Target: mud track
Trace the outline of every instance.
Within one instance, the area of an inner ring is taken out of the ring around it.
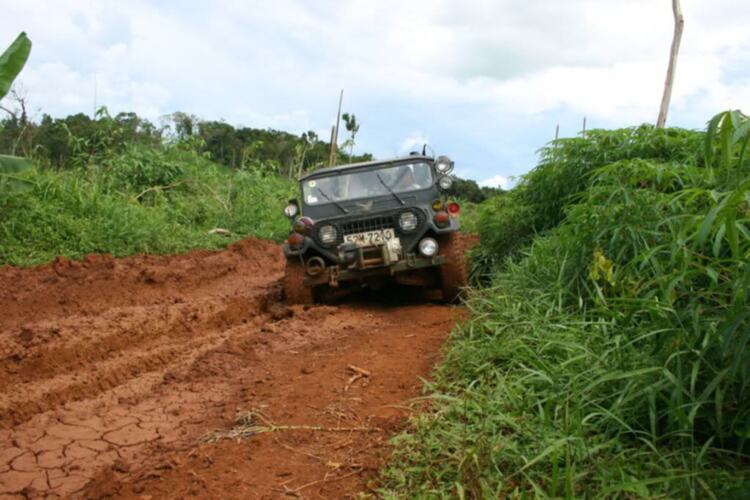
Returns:
[[[422,381],[436,361],[443,340],[463,311],[459,308],[398,299],[385,303],[357,300],[343,304],[288,308],[279,300],[283,258],[276,244],[249,239],[220,252],[199,252],[167,257],[141,256],[123,259],[95,255],[77,263],[64,259],[32,269],[0,268],[0,498],[185,498],[342,498],[368,490],[377,469],[389,453],[388,439],[401,428],[414,408],[408,401],[421,393]]]

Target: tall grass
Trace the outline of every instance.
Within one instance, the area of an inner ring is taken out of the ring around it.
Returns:
[[[250,169],[232,170],[214,163],[193,152],[176,147],[152,148],[133,146],[124,151],[88,158],[77,167],[62,172],[38,167],[19,174],[24,180],[24,189],[0,189],[0,264],[31,265],[46,262],[60,255],[78,259],[88,253],[110,253],[121,256],[142,252],[157,253],[179,252],[195,248],[218,248],[234,240],[247,236],[278,239],[286,235],[288,224],[282,214],[283,207],[295,189],[293,184],[271,173]],[[215,228],[225,229],[228,234],[210,233]]]
[[[517,257],[531,242],[535,236],[558,225],[565,217],[565,209],[583,191],[589,186],[592,176],[600,167],[621,161],[635,159],[674,163],[699,165],[703,163],[700,153],[704,147],[704,133],[681,129],[658,129],[648,125],[616,130],[590,130],[584,137],[564,138],[552,142],[540,150],[540,161],[537,167],[525,176],[519,186],[502,197],[496,197],[483,204],[477,226],[484,245],[476,250],[474,273],[487,276],[508,257]]]
[[[497,218],[546,213],[551,222],[516,259],[505,260],[487,288],[475,294],[468,304],[473,316],[456,334],[432,389],[436,411],[418,419],[411,433],[400,437],[394,465],[386,471],[386,496],[463,496],[477,498],[506,496],[742,498],[750,485],[750,298],[750,166],[745,154],[750,128],[746,116],[732,111],[710,121],[708,134],[632,129],[577,140],[586,181],[581,187],[565,187],[556,192],[544,172],[552,178],[577,161],[571,151],[560,166],[548,159],[527,177],[526,186],[547,186],[548,200],[541,197],[522,208],[504,201],[489,205]],[[517,238],[518,221],[496,226],[505,232],[482,242],[484,252],[506,255],[507,246],[492,247],[500,237]],[[634,134],[639,144],[617,142],[611,147],[628,149],[607,154],[600,139]],[[667,137],[690,137],[665,156],[651,145]],[[589,151],[596,149],[613,163],[591,167]]]

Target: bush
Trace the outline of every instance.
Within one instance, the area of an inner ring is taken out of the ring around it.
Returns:
[[[469,303],[473,318],[457,332],[433,387],[436,412],[419,418],[412,433],[400,437],[394,464],[386,473],[388,490],[423,495],[463,495],[478,498],[528,495],[614,497],[740,497],[747,490],[750,424],[750,167],[744,153],[750,137],[750,120],[737,113],[725,113],[712,121],[707,134],[637,129],[594,134],[591,144],[577,143],[587,181],[579,190],[577,181],[565,184],[558,170],[545,163],[529,175],[523,188],[546,187],[533,195],[519,193],[479,208],[487,223],[496,225],[482,241],[483,252],[508,255],[507,243],[526,233],[518,218],[535,218],[541,213],[561,222],[535,237],[522,258],[506,259],[489,288],[476,293]],[[595,150],[613,163],[592,168],[589,162]],[[609,155],[602,139],[628,137],[630,141],[615,140]],[[509,215],[502,223],[491,218],[493,208]],[[531,201],[520,206],[508,202],[513,198]],[[565,163],[575,170],[573,151]]]
[[[483,235],[484,244],[476,259],[475,273],[486,274],[493,273],[493,266],[503,262],[508,257],[516,256],[529,245],[535,236],[557,226],[565,218],[565,207],[575,202],[577,196],[589,186],[593,174],[602,167],[626,160],[635,159],[698,166],[703,163],[702,154],[705,134],[682,129],[658,129],[648,124],[637,127],[617,130],[592,130],[587,132],[585,137],[560,139],[551,143],[540,150],[540,162],[538,166],[522,178],[518,186],[500,198],[492,198],[486,202],[486,209],[481,209],[477,227],[486,228]]]
[[[0,207],[4,215],[0,223],[0,264],[31,265],[50,261],[59,255],[81,259],[86,253],[110,253],[121,256],[142,252],[162,254],[184,251],[195,248],[219,248],[234,240],[248,236],[275,239],[285,238],[289,228],[282,210],[295,188],[293,183],[276,176],[254,171],[233,171],[213,163],[191,152],[172,148],[145,149],[130,147],[122,153],[97,157],[95,163],[64,171],[54,171],[38,167],[20,174],[28,188],[0,191]],[[230,231],[230,237],[208,233],[214,227]]]

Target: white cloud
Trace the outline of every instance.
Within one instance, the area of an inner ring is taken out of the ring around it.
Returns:
[[[478,182],[479,187],[488,187],[501,188],[506,190],[512,188],[515,184],[515,178],[501,175],[499,174],[492,177],[483,180]]]
[[[399,154],[405,154],[409,153],[413,151],[421,151],[422,147],[426,144],[430,145],[430,140],[426,135],[419,131],[417,131],[412,133],[402,141],[398,151]]]

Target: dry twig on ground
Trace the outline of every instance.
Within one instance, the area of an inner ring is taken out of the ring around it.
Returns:
[[[207,442],[215,442],[224,439],[233,439],[240,440],[258,434],[291,430],[304,430],[324,432],[382,432],[380,428],[359,426],[355,427],[329,427],[314,425],[279,425],[272,422],[264,415],[255,409],[250,411],[238,412],[235,421],[238,425],[230,429],[222,431],[213,431],[203,436],[202,441]],[[258,420],[262,424],[256,424]]]
[[[365,369],[358,367],[354,365],[348,365],[347,369],[355,374],[349,378],[344,388],[344,391],[347,392],[353,383],[362,378],[371,378],[371,372]]]

